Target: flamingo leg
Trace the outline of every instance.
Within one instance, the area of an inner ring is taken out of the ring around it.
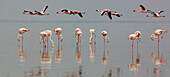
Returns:
[[[105,51],[105,37],[103,37],[104,39],[104,53]]]
[[[23,34],[21,34],[22,36],[22,46],[23,44]]]
[[[59,42],[60,36],[58,34],[58,50],[60,51],[59,47],[60,48],[59,44],[60,46]]]
[[[48,35],[47,37],[47,51],[48,49]]]
[[[96,35],[94,34],[95,35],[94,42],[94,50],[96,54]]]
[[[43,40],[43,53],[42,58],[44,56],[45,46],[45,44],[44,37],[42,38]]]
[[[133,56],[133,48],[134,40],[132,40],[132,63],[134,63]]]
[[[137,57],[138,55],[138,39],[137,41]]]
[[[159,38],[159,34],[158,37],[158,59],[159,57],[159,43],[160,39]]]
[[[93,51],[93,36],[91,40],[92,49]]]

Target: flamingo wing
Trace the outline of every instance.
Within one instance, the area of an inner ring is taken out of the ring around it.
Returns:
[[[24,12],[28,12],[33,13],[30,11],[24,10]]]
[[[77,14],[82,18],[83,18],[83,15],[80,13]]]
[[[41,13],[44,13],[48,7],[49,6],[45,6],[42,10]]]
[[[112,20],[111,12],[108,12],[108,15],[111,20]]]
[[[101,16],[103,16],[104,15],[106,11],[104,10],[102,11],[101,12]]]
[[[158,11],[157,14],[159,14],[165,11]]]
[[[141,9],[144,10],[145,10],[145,7],[142,5],[140,5]]]

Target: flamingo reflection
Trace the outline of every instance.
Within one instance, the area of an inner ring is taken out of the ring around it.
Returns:
[[[36,76],[43,77],[47,77],[47,72],[46,72],[44,67],[40,66],[34,68],[30,71],[26,72],[23,73],[27,76],[26,77],[28,76],[31,77],[38,77]]]
[[[63,52],[63,48],[61,46],[61,51],[58,45],[58,51],[57,49],[55,59],[56,63],[60,63],[61,61],[62,56]]]
[[[133,54],[132,57],[132,63],[127,65],[129,66],[128,67],[130,71],[133,71],[138,72],[138,69],[140,65],[140,54],[138,54],[137,57],[135,64],[133,60],[135,60],[133,58]]]
[[[77,72],[77,70],[70,73],[69,71],[66,77],[83,77],[82,65],[79,65],[78,70]]]
[[[96,32],[95,29],[90,29],[90,35],[91,35],[89,39],[90,49],[90,58],[91,60],[94,59],[96,51],[96,35],[95,32]],[[93,38],[93,34],[94,36],[95,38]],[[93,51],[93,47],[94,45],[94,49]],[[94,43],[93,41],[94,39]]]
[[[51,53],[50,51],[50,55],[49,57],[48,51],[45,47],[43,50],[43,52],[42,54],[40,49],[40,59],[42,64],[51,64],[52,60],[52,55],[54,51],[54,49],[53,47]]]
[[[159,41],[160,41],[159,37],[162,33],[163,35],[162,34],[161,39],[163,39],[163,36],[168,32],[166,30],[158,29],[154,32],[155,33],[151,35],[151,40],[155,40],[152,38],[156,38],[154,39],[158,38],[158,48],[157,46],[158,50],[158,58],[159,56]]]
[[[160,72],[161,72],[160,68],[155,67],[157,68],[153,68],[150,70],[148,69],[147,71],[148,75],[151,75],[155,77],[160,77]]]
[[[160,58],[157,54],[156,54],[152,52],[151,54],[151,58],[153,62],[154,61],[156,65],[161,65],[162,66],[167,64],[167,60],[165,59],[164,58],[162,53]]]
[[[20,61],[25,62],[27,60],[28,56],[28,54],[24,53],[23,46],[22,44],[22,48],[21,50],[19,45],[18,44],[17,50],[19,54]]]
[[[109,69],[106,70],[106,75],[104,74],[103,73],[102,77],[120,77],[120,72],[121,72],[120,68],[111,68],[111,70],[109,66]]]

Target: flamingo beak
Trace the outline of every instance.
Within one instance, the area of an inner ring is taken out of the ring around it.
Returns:
[[[19,41],[20,41],[18,37],[17,39]]]
[[[63,38],[61,38],[61,43],[63,40]]]
[[[151,37],[151,40],[154,41],[153,37]]]

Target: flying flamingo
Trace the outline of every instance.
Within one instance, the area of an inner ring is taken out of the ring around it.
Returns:
[[[114,11],[111,11],[111,15],[113,15],[119,17],[123,16],[123,14],[120,14]],[[101,12],[103,11],[97,10],[95,11],[97,12]],[[104,14],[107,15],[108,17],[108,14]]]
[[[41,16],[45,15],[49,15],[50,14],[46,14],[44,13],[48,7],[49,6],[45,6],[42,10],[41,12],[35,10],[35,12],[31,12],[31,11],[24,10],[23,14],[36,15],[41,15]]]
[[[164,16],[160,16],[160,12],[161,13],[165,11],[159,11],[156,13],[153,12],[152,14],[154,15],[148,15],[145,17],[157,17],[155,18],[162,17],[166,17]]]
[[[85,12],[75,11],[77,10],[73,11],[74,14],[78,14],[82,19],[83,17],[82,13],[83,14],[85,14]]]
[[[111,12],[113,12],[107,9],[105,9],[101,11],[101,16],[102,16],[106,13],[111,20],[112,20]]]
[[[146,13],[153,13],[153,12],[147,9],[144,9],[146,8],[142,5],[140,5],[141,9],[140,11],[134,10],[133,11],[133,12],[137,12]]]
[[[22,36],[22,45],[23,43],[23,33],[30,31],[30,30],[25,28],[21,28],[17,31],[21,34],[19,35],[17,35],[17,40],[20,41],[19,37]]]
[[[151,35],[151,40],[155,40],[152,38],[156,38],[154,39],[158,38],[158,58],[159,56],[159,37],[162,33],[163,35],[162,34],[161,39],[163,39],[163,36],[168,32],[166,30],[158,29],[154,32],[155,33]]]
[[[42,10],[41,12],[35,10],[35,11],[37,14],[38,15],[48,15],[50,14],[46,14],[44,13],[48,7],[49,6],[45,6]]]
[[[48,45],[48,35],[50,38],[51,43],[52,41],[52,48],[54,48],[54,43],[52,39],[51,40],[52,35],[52,31],[50,30],[44,30],[44,32],[46,32],[48,34],[47,39],[47,47]]]
[[[69,14],[69,15],[73,14],[74,16],[74,13],[73,12],[66,9],[61,9],[61,12],[57,12],[57,14]]]

